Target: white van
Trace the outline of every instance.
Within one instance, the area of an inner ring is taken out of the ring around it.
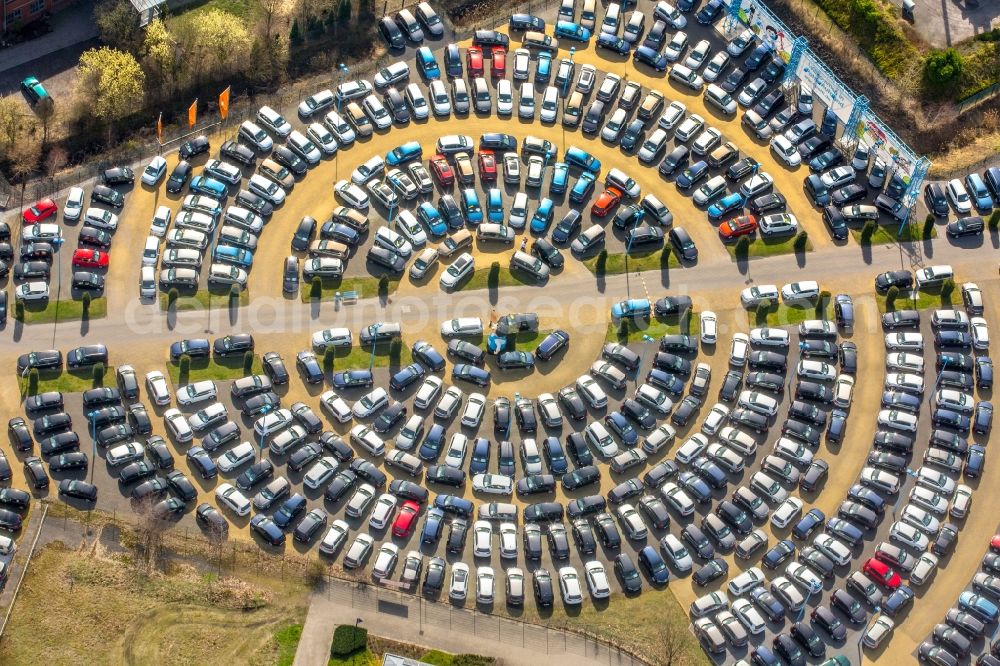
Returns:
[[[145,242],[141,262],[142,267],[155,267],[159,257],[159,239],[154,236],[148,236]]]
[[[267,129],[271,131],[283,139],[286,139],[292,131],[291,125],[277,112],[270,107],[265,105],[258,110],[257,118],[260,123]]]
[[[156,297],[156,274],[154,266],[145,265],[141,267],[140,276],[140,298],[146,299]]]

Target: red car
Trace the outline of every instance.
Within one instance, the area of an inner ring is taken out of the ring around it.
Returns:
[[[1000,552],[1000,534],[997,534],[991,539],[990,548],[994,552]]]
[[[484,72],[484,60],[482,50],[478,47],[470,46],[467,51],[467,65],[470,77],[482,76]]]
[[[493,150],[487,149],[481,149],[479,153],[479,169],[481,179],[485,181],[496,181],[497,177],[497,168],[495,155]]]
[[[54,201],[48,197],[35,202],[31,207],[23,211],[22,216],[24,224],[35,224],[55,215],[58,209]]]
[[[491,76],[495,78],[504,78],[506,71],[506,51],[501,47],[493,47],[491,51]]]
[[[603,217],[607,216],[609,212],[615,208],[622,199],[622,192],[616,188],[612,187],[608,187],[602,193],[592,206],[591,210],[592,214],[598,217]]]
[[[901,584],[901,577],[890,566],[883,562],[874,558],[870,558],[865,563],[863,567],[863,573],[879,585],[890,590],[896,590]]]
[[[81,249],[74,250],[71,264],[75,267],[96,268],[104,268],[108,267],[109,261],[109,256],[107,252],[93,249]]]
[[[430,160],[430,166],[433,175],[442,187],[449,187],[455,182],[455,175],[451,166],[444,156],[436,153]]]
[[[758,226],[755,216],[749,215],[742,215],[723,222],[719,228],[719,234],[725,240],[730,240],[742,236],[751,234],[757,230]]]
[[[415,502],[411,500],[404,501],[396,518],[393,524],[392,533],[394,537],[405,538],[409,536],[415,526],[420,510],[420,506]]]

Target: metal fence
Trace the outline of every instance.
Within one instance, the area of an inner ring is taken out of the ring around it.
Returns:
[[[648,666],[649,662],[622,647],[591,634],[548,627],[528,622],[426,600],[421,597],[360,581],[348,581],[328,576],[325,588],[330,599],[356,610],[389,615],[419,624],[421,633],[425,625],[431,625],[465,636],[470,635],[524,648],[540,654],[576,655],[593,662],[605,663],[614,666]]]

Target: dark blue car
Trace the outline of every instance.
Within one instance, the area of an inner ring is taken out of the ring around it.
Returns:
[[[418,456],[423,460],[432,461],[437,459],[445,440],[446,432],[443,426],[439,424],[434,424],[422,442],[418,451]]]
[[[400,391],[404,390],[416,382],[422,379],[426,373],[425,367],[418,363],[412,363],[393,375],[390,381],[390,386],[393,390]]]
[[[334,387],[338,389],[366,388],[372,386],[373,382],[373,376],[371,371],[366,369],[355,369],[339,372],[334,374],[332,380]]]
[[[476,439],[473,447],[470,464],[470,474],[485,473],[488,468],[490,456],[490,444],[488,439],[480,437]]]
[[[807,538],[814,532],[817,527],[822,525],[825,519],[825,515],[819,509],[813,508],[797,522],[792,531],[793,537],[803,540]]]
[[[708,169],[708,165],[706,161],[702,160],[693,164],[686,169],[677,177],[675,182],[678,188],[687,190],[707,175]]]
[[[186,339],[173,343],[170,347],[170,359],[175,362],[183,355],[187,355],[192,358],[209,356],[211,348],[208,339],[197,338],[199,339]]]
[[[653,582],[658,585],[667,585],[669,578],[669,571],[663,559],[653,546],[646,546],[640,552],[638,558],[639,564]]]
[[[421,535],[421,541],[424,543],[435,543],[439,540],[444,528],[445,518],[445,512],[439,508],[434,507],[428,510],[425,520]]]
[[[285,534],[268,515],[258,514],[251,519],[250,524],[251,529],[255,532],[266,542],[272,546],[281,546],[285,541]]]
[[[548,437],[544,440],[542,450],[551,474],[556,476],[564,474],[568,471],[568,463],[565,454],[559,441],[556,437]]]

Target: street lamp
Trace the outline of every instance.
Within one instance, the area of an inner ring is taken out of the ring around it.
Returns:
[[[92,459],[90,464],[91,482],[92,483],[94,479],[94,469],[96,466],[97,455],[96,454],[96,420],[97,410],[92,410],[86,413],[90,424],[90,432],[92,440]]]
[[[627,238],[625,253],[625,269],[626,279],[627,297],[631,299],[630,290],[630,282],[628,261],[630,253],[631,244],[635,234],[633,234]],[[629,231],[634,232],[642,221],[643,217],[644,216],[640,215],[636,217],[633,227]]]
[[[562,146],[564,153],[566,149],[565,134],[565,124],[564,122],[566,109],[568,90],[572,77],[571,73],[564,82],[562,94],[563,102],[563,118],[561,123],[562,127]],[[573,65],[576,48],[572,46],[569,50],[569,62]]]
[[[372,326],[372,349],[370,359],[369,368],[369,372],[373,369],[378,338],[378,332],[382,324],[381,323],[377,323]]]
[[[259,441],[259,462],[263,460],[264,450],[265,433],[265,429],[261,428],[260,436]],[[264,418],[271,411],[269,406],[268,408],[267,406],[258,418]]]

